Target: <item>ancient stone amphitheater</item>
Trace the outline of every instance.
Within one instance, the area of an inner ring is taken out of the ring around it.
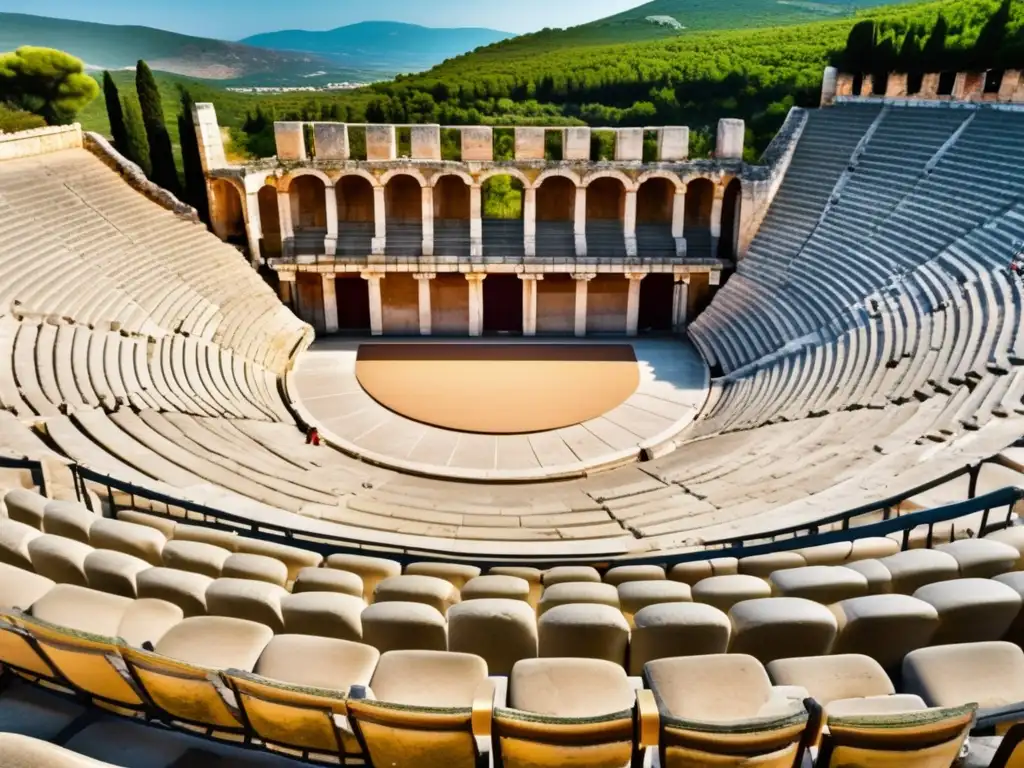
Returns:
[[[781,686],[814,687],[832,672],[779,665],[779,659],[860,653],[886,678],[873,695],[912,696],[933,707],[1024,699],[1024,655],[1001,640],[1019,641],[1021,529],[1014,524],[1024,452],[1024,110],[1001,95],[966,94],[966,100],[842,95],[827,74],[824,107],[794,111],[759,164],[744,163],[735,120],[722,125],[717,159],[690,162],[676,129],[661,129],[656,159],[640,150],[644,133],[620,133],[615,160],[544,159],[542,133],[517,132],[515,160],[495,161],[476,129],[464,133],[461,161],[440,161],[428,135],[413,134],[413,158],[396,158],[393,130],[378,161],[369,127],[365,160],[325,151],[338,127],[313,126],[321,152],[307,155],[301,126],[280,125],[278,159],[248,166],[228,166],[209,107],[198,112],[217,236],[97,138],[74,126],[0,136],[0,484],[8,488],[0,544],[0,662],[18,678],[73,692],[89,723],[18,682],[9,729],[119,760],[100,748],[121,726],[96,720],[95,708],[163,724],[124,746],[124,765],[286,764],[285,757],[231,750],[218,736],[305,757],[388,765],[478,765],[483,752],[507,765],[559,765],[587,739],[539,733],[509,711],[582,719],[601,715],[587,699],[619,701],[626,736],[607,723],[591,765],[623,765],[658,745],[662,765],[690,765],[665,745],[689,742],[665,723],[701,713],[665,692],[681,673],[700,691],[702,671],[678,658],[694,655],[766,691],[754,709],[719,714],[726,720],[758,715]],[[647,369],[630,399],[592,420],[525,436],[427,429],[369,402],[350,369],[307,369],[323,351],[354,355],[359,338],[315,339],[345,328],[343,294],[366,302],[367,331],[383,337],[406,309],[403,337],[437,333],[444,275],[463,282],[467,338],[489,332],[486,302],[509,302],[480,283],[514,286],[518,331],[528,337],[557,327],[573,338],[618,330]],[[928,676],[928,646],[985,641],[1023,692],[950,694]],[[487,717],[504,692],[462,719],[406,721],[348,688],[371,685],[377,698],[411,707],[469,707],[483,658],[482,676],[512,674],[510,708]],[[480,217],[480,185],[500,170],[523,181],[521,223],[500,227]],[[412,235],[387,185],[400,176],[421,178],[423,208]],[[80,765],[76,756],[0,733],[0,749],[46,765]],[[800,760],[811,704],[772,748],[779,766]],[[366,180],[369,212],[346,229],[345,177]],[[435,175],[464,176],[467,217],[451,216]],[[550,178],[572,181],[564,221],[542,215]],[[677,400],[672,379],[679,356],[698,394]],[[303,721],[302,707],[356,722],[354,730]],[[577,702],[549,712],[538,675]],[[572,305],[542,292],[570,274]],[[646,664],[650,701],[624,683]],[[333,678],[334,640],[345,641],[346,673]],[[25,712],[40,709],[58,724],[25,729]],[[661,217],[644,217],[644,202],[666,193]],[[197,749],[182,740],[181,728],[215,738]],[[350,418],[337,416],[347,395],[366,398]],[[417,727],[435,731],[431,747],[412,746]],[[343,381],[341,392],[318,390],[318,378]],[[408,280],[412,305],[390,288]],[[646,341],[647,326],[678,334]],[[410,679],[435,698],[404,691]],[[857,608],[887,593],[885,607]],[[598,693],[572,689],[589,677]],[[756,671],[728,666],[752,658]]]

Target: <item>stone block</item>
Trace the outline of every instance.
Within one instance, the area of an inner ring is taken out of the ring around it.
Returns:
[[[1024,84],[1024,79],[1020,70],[1006,70],[1003,75],[998,92],[997,100],[1001,102],[1012,102],[1016,93]]]
[[[201,161],[204,171],[227,167],[227,163],[222,139],[214,105],[210,103],[195,103],[193,107],[193,118],[199,146]]]
[[[841,74],[837,77],[835,96],[838,97],[846,97],[853,96],[854,76],[851,74]]]
[[[314,135],[315,154],[318,160],[348,160],[350,156],[347,127],[344,123],[314,123]]]
[[[688,159],[689,141],[689,128],[685,126],[674,126],[670,127],[662,127],[658,133],[658,160],[666,162],[684,160]]]
[[[643,160],[643,148],[644,132],[642,128],[621,128],[616,130],[615,151],[615,161],[620,162],[638,162]]]
[[[745,128],[745,124],[742,119],[732,118],[724,118],[719,120],[718,126],[716,148],[716,157],[720,159],[741,159],[743,155]]]
[[[473,126],[461,128],[461,139],[462,161],[466,162],[475,161],[481,161],[485,162],[493,160],[493,129],[488,126]]]
[[[828,106],[834,103],[837,91],[838,70],[834,67],[825,67],[823,75],[821,93],[820,106]]]
[[[440,125],[415,125],[410,128],[411,142],[411,158],[417,160],[430,160],[439,161],[441,157]]]
[[[396,131],[394,125],[366,125],[366,153],[368,161],[387,161],[396,159]]]
[[[924,99],[937,99],[940,80],[940,73],[927,73],[923,75],[921,87],[918,92],[918,97]]]
[[[873,78],[871,74],[863,76],[859,96],[869,96],[873,95]]]
[[[564,130],[563,139],[563,160],[582,160],[586,161],[590,159],[591,147],[591,129],[588,127],[569,127]]]
[[[890,98],[903,98],[907,97],[908,77],[907,73],[890,73],[887,81],[885,95]]]
[[[984,89],[985,77],[985,73],[962,72],[957,73],[952,94],[952,99],[960,101],[973,101],[980,100]]]
[[[275,139],[277,156],[280,161],[296,161],[301,162],[307,160],[307,153],[305,144],[304,127],[303,122],[275,122]]]
[[[545,130],[541,127],[515,127],[515,160],[545,160]]]

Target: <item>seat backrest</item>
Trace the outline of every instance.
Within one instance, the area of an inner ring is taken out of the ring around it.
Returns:
[[[132,599],[70,584],[59,584],[33,604],[32,615],[51,624],[73,630],[110,638],[118,637],[118,630],[125,615],[133,603]]]
[[[1016,644],[1000,641],[991,641],[937,646],[918,649],[908,654],[903,661],[904,689],[909,693],[917,694],[930,706],[956,706],[975,701],[981,707],[1000,707],[1024,701],[1024,652]]]
[[[381,701],[411,706],[447,708],[469,707],[477,690],[488,673],[486,662],[478,656],[462,653],[411,650],[407,651],[390,651],[381,656],[371,682],[371,687],[376,698]]]
[[[10,609],[27,610],[38,600],[54,588],[55,584],[52,580],[29,571],[0,562],[0,611]]]
[[[804,688],[822,707],[836,700],[874,696],[892,695],[895,689],[884,669],[872,658],[858,654],[840,654],[842,655],[788,658],[775,660],[766,665],[769,676],[776,685],[798,686]]]
[[[669,658],[649,662],[645,668],[645,677],[657,700],[662,716],[711,722],[735,720],[755,717],[771,695],[771,684],[765,669],[755,657],[743,654],[715,654],[702,656]]]

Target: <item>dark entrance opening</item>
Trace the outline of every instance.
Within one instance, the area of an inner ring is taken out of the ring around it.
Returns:
[[[516,275],[490,274],[483,282],[484,308],[484,332],[489,333],[521,333],[523,325],[522,282]]]
[[[672,318],[674,283],[674,277],[670,274],[649,274],[640,282],[640,296],[638,320],[638,329],[639,333],[652,332],[670,332],[672,328]]]
[[[955,85],[957,74],[954,70],[951,72],[944,72],[940,73],[937,95],[942,96],[951,96]]]
[[[370,329],[370,316],[368,283],[357,274],[337,275],[336,284],[336,290],[339,330],[365,332]]]

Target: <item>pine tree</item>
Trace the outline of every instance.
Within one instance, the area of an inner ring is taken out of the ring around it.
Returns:
[[[175,195],[180,194],[180,185],[173,155],[170,137],[164,121],[162,102],[156,82],[150,69],[144,61],[140,60],[137,65],[136,76],[136,86],[144,125],[148,141],[150,161],[152,168],[150,176],[152,181]]]
[[[126,96],[121,101],[126,137],[126,148],[122,154],[129,160],[139,165],[147,177],[152,177],[152,169],[146,132],[140,107],[136,99]]]
[[[184,196],[187,202],[197,210],[202,220],[209,223],[209,207],[206,184],[193,115],[194,100],[187,89],[181,87],[180,111],[177,118],[182,152],[185,185]]]
[[[111,135],[115,147],[123,156],[127,157],[128,143],[127,133],[124,121],[124,116],[117,87],[108,71],[103,72],[103,88]]]

